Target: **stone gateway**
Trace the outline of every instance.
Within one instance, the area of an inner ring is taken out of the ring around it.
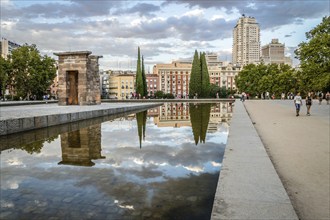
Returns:
[[[95,105],[101,103],[100,84],[99,77],[99,68],[98,59],[103,57],[101,56],[91,55],[92,52],[88,51],[78,51],[74,52],[69,52],[55,53],[53,54],[59,57],[58,62],[58,75],[59,79],[58,88],[58,105]]]

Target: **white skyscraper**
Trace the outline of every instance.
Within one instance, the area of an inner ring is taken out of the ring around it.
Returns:
[[[237,64],[243,66],[252,63],[256,64],[260,62],[260,30],[259,25],[254,17],[246,17],[243,13],[243,15],[238,21],[233,31],[233,37],[232,60],[233,64]]]

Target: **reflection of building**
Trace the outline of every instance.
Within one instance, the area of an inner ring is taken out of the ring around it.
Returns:
[[[212,133],[219,129],[219,124],[227,124],[227,127],[232,117],[233,108],[231,104],[227,102],[222,102],[220,103],[215,104],[217,105],[212,106],[210,116],[210,120],[208,130],[209,133]]]
[[[254,17],[246,17],[244,14],[238,21],[236,25],[233,30],[233,41],[232,56],[232,60],[233,64],[237,64],[243,66],[252,63],[256,64],[259,63],[260,57],[260,30],[259,25]]]
[[[11,41],[8,40],[4,38],[2,38],[0,44],[1,55],[3,58],[7,58],[7,56],[12,54],[12,51],[17,48],[21,46],[20,45]]]
[[[128,72],[124,72],[120,71],[121,72],[112,72],[109,79],[110,85],[110,98],[117,98],[121,100],[126,99],[130,99],[132,95],[135,91],[135,79],[136,75],[132,71]]]
[[[159,116],[158,120],[155,120],[155,124],[157,124],[159,128],[160,127],[176,127],[187,126],[191,126],[189,114],[189,103],[163,103],[165,104],[160,107],[159,108]]]
[[[191,126],[191,120],[190,116],[189,103],[164,103],[164,105],[157,108],[152,109],[148,110],[148,116],[154,116],[154,123],[159,127],[174,127]],[[229,124],[232,117],[233,107],[229,102],[222,102],[216,103],[211,105],[210,118],[208,129],[208,132],[215,132],[218,128],[220,123]]]
[[[63,134],[61,134],[62,161],[58,164],[72,165],[85,166],[92,166],[95,164],[90,160],[105,158],[105,157],[101,155],[101,124],[97,124],[92,126],[71,132]]]
[[[265,64],[286,64],[291,66],[292,65],[292,61],[290,57],[285,57],[284,53],[285,51],[285,45],[280,43],[279,43],[278,39],[272,39],[271,43],[268,44],[262,47],[262,55],[261,59],[264,63]]]
[[[165,93],[170,93],[174,95],[176,97],[186,97],[189,93],[189,83],[190,75],[192,64],[190,63],[185,63],[177,61],[176,63],[176,61],[169,64],[156,64],[153,68],[153,73],[158,75],[159,79],[159,90],[164,92]]]

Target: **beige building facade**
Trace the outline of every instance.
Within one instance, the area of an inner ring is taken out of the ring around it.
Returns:
[[[236,25],[233,30],[233,41],[232,56],[232,60],[233,64],[237,64],[243,66],[251,63],[258,64],[260,60],[260,30],[259,25],[254,17],[247,17],[244,15],[240,17]]]
[[[285,44],[279,43],[278,39],[272,39],[271,43],[268,44],[262,47],[262,55],[261,59],[264,63],[265,64],[286,64],[292,66],[292,61],[290,57],[286,57],[285,54]]]
[[[118,73],[115,72],[110,74],[109,81],[110,85],[110,89],[109,96],[110,94],[110,99],[116,99],[123,100],[130,99],[135,92],[135,77],[136,75],[132,73],[126,73],[122,72]]]

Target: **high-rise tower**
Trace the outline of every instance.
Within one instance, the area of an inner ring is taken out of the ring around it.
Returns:
[[[238,21],[236,25],[233,30],[233,41],[232,56],[232,60],[233,64],[237,64],[243,66],[252,63],[256,64],[260,62],[260,30],[259,25],[254,17],[246,17],[243,13],[243,15]]]

